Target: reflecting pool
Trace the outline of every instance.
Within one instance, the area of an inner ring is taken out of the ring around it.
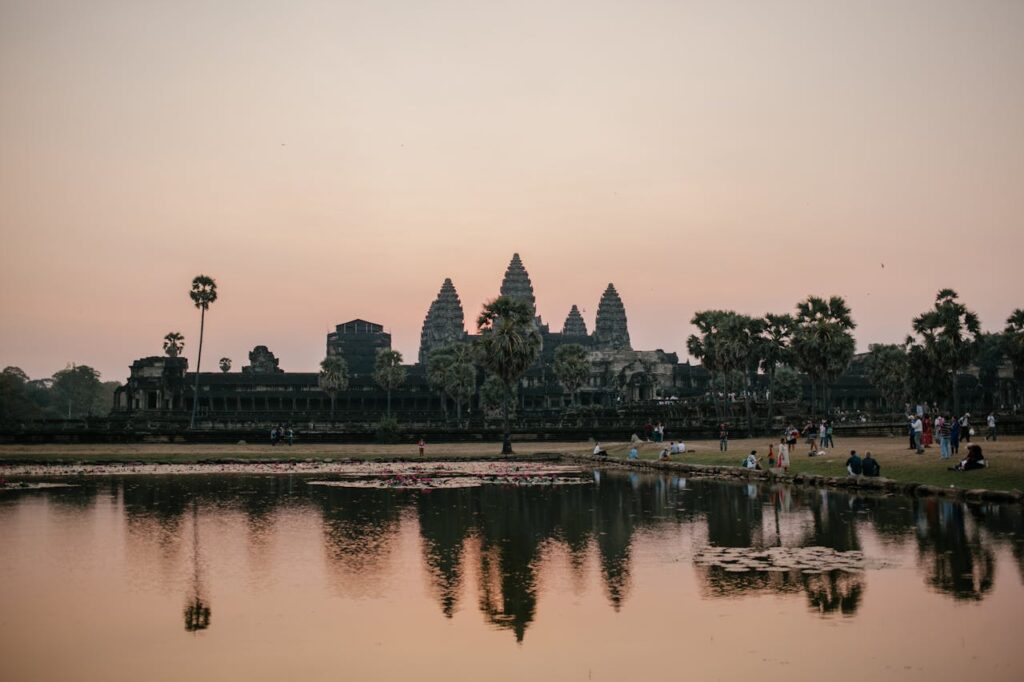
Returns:
[[[0,494],[0,676],[1,680],[418,679],[470,680],[783,679],[1019,680],[1024,674],[1024,513],[1021,505],[969,504],[932,498],[868,496],[758,483],[750,485],[613,471],[593,471],[593,484],[539,487],[496,485],[436,490],[382,490],[308,485],[323,475],[147,475],[74,478],[75,487]]]

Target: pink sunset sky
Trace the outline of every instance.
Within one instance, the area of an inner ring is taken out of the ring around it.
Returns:
[[[471,325],[482,303],[496,294],[510,256],[518,250],[533,280],[540,314],[558,331],[572,303],[581,307],[590,330],[604,286],[613,281],[625,302],[634,348],[684,352],[694,311],[725,307],[753,314],[788,311],[808,294],[845,296],[853,310],[859,347],[901,340],[940,287],[954,287],[990,331],[1000,329],[1012,309],[1024,304],[1024,3],[1015,1],[575,1],[299,1],[0,0],[0,365],[18,365],[36,379],[74,362],[95,366],[106,379],[124,380],[132,359],[160,353],[163,334],[181,330],[193,364],[200,317],[186,294],[193,275],[216,277],[221,296],[208,315],[203,367],[227,355],[239,369],[257,343],[271,347],[286,370],[313,371],[324,354],[325,335],[336,324],[358,316],[386,325],[408,362],[416,359],[421,321],[445,277],[453,278]]]

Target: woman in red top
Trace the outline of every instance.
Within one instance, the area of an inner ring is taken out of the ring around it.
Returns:
[[[922,443],[923,447],[929,447],[933,442],[933,421],[928,414],[923,417],[923,428]]]

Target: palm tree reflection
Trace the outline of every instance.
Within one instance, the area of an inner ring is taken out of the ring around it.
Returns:
[[[185,630],[189,632],[196,632],[208,628],[210,624],[211,610],[205,597],[201,572],[201,565],[198,522],[197,500],[193,499],[192,506],[192,520],[193,542],[192,552],[193,570],[191,592],[184,612]]]

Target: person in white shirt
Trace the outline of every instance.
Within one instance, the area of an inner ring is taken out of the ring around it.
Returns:
[[[923,454],[924,451],[922,443],[923,433],[923,422],[920,417],[916,417],[913,422],[913,428],[915,441],[916,451],[917,454]]]
[[[986,441],[990,440],[995,441],[997,440],[996,435],[996,420],[994,416],[994,413],[990,413],[987,418],[987,426],[988,428],[985,439]]]
[[[601,447],[599,443],[595,443],[595,446],[593,450],[593,456],[607,456],[607,452]]]

